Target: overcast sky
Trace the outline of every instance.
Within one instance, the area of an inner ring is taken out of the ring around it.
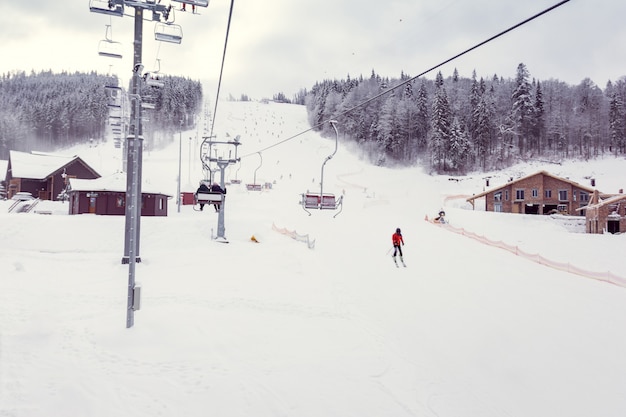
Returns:
[[[397,78],[401,72],[414,76],[530,17],[556,4],[559,0],[391,0],[382,2],[351,0],[235,0],[220,97],[245,94],[257,100],[282,91],[289,98],[301,89],[310,89],[316,81],[370,75],[372,69],[382,76]],[[440,68],[444,76],[450,76],[456,67],[461,76],[470,77],[474,69],[479,77],[490,77],[494,74],[508,78],[514,77],[518,63],[524,62],[532,77],[541,80],[553,78],[575,85],[587,77],[604,89],[608,80],[616,81],[626,74],[626,0],[571,0],[558,8]],[[1,59],[0,74],[15,70],[91,71],[115,73],[124,80],[128,79],[132,66],[133,17],[111,17],[89,12],[89,0],[34,0],[4,2],[0,16]],[[156,69],[159,58],[161,73],[187,77],[205,82],[205,96],[215,98],[231,1],[211,0],[208,8],[199,8],[200,14],[175,12],[175,20],[183,29],[183,42],[179,45],[154,41],[154,22],[144,21],[143,63],[146,69]],[[122,43],[124,59],[101,58],[97,53],[99,41],[105,37],[105,25],[112,23],[113,40]],[[435,71],[424,76],[434,80]]]

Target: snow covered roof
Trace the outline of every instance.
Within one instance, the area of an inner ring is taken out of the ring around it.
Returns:
[[[618,195],[614,195],[606,196],[606,198],[599,198],[599,201],[593,203],[588,205],[587,207],[583,207],[582,209],[602,207],[603,206],[617,203],[623,200],[626,200],[626,195],[624,194],[616,194]]]
[[[11,175],[15,178],[44,179],[76,160],[80,160],[87,168],[92,169],[76,155],[71,156],[67,156],[49,153],[35,152],[28,153],[11,150],[10,153]]]
[[[539,175],[541,175],[553,178],[563,182],[568,183],[580,189],[587,191],[591,194],[594,190],[594,188],[589,187],[579,184],[574,181],[551,174],[544,170],[542,170],[531,174],[512,181],[510,181],[505,184],[493,187],[479,194],[474,195],[466,199],[466,201],[471,201],[484,196],[494,191],[499,190],[527,179]]]
[[[69,178],[71,191],[100,191],[119,192],[126,193],[127,179],[125,173],[116,173],[112,175],[95,179],[87,179]],[[170,196],[160,191],[155,189],[155,187],[142,181],[142,194],[158,194]]]

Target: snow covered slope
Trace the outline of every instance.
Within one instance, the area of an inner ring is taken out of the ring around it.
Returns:
[[[547,217],[533,218],[468,210],[462,199],[445,199],[482,191],[484,176],[545,169],[581,182],[592,173],[602,191],[623,186],[624,159],[550,166],[524,165],[502,173],[469,175],[458,182],[428,175],[420,169],[389,169],[366,165],[342,146],[326,166],[324,190],[346,196],[343,212],[334,219],[332,211],[305,213],[298,203],[302,192],[318,190],[321,164],[334,148],[334,141],[310,132],[262,153],[263,165],[255,152],[307,129],[305,108],[291,105],[223,102],[216,119],[218,137],[241,135],[241,165],[228,168],[228,176],[251,184],[256,169],[257,183],[272,182],[272,190],[250,192],[242,185],[229,185],[225,212],[228,246],[211,240],[218,219],[213,211],[196,212],[184,205],[179,214],[172,199],[167,218],[142,218],[141,263],[137,265],[137,278],[143,289],[142,309],[135,314],[135,327],[125,329],[128,266],[121,265],[124,237],[123,217],[64,216],[62,203],[50,203],[54,215],[0,213],[0,397],[0,415],[13,417],[58,416],[294,416],[554,417],[623,416],[626,411],[626,288],[553,269],[423,221],[443,207],[452,225],[582,268],[625,276],[626,235],[592,236],[573,232]],[[168,194],[176,193],[179,151],[177,139],[168,149],[144,153],[144,179]],[[193,191],[201,177],[194,132],[183,132],[182,181],[184,191]],[[119,169],[119,151],[110,144],[73,151],[104,175]],[[394,228],[403,228],[406,268],[395,268],[389,254]],[[284,228],[315,240],[315,249],[274,229]]]

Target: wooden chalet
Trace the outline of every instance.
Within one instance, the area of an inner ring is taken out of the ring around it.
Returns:
[[[126,176],[122,174],[116,174],[112,176],[89,180],[71,178],[69,182],[70,188],[68,192],[69,202],[69,215],[78,214],[125,215],[126,189]],[[172,197],[157,191],[148,189],[142,184],[141,209],[141,216],[168,216],[168,200]]]
[[[484,199],[485,211],[528,214],[549,214],[556,213],[576,215],[584,215],[584,208],[589,202],[591,194],[594,192],[594,188],[584,186],[565,178],[561,178],[544,171],[539,172],[511,181],[504,185],[493,188],[468,198],[467,201],[475,208],[476,200]]]
[[[603,196],[596,191],[592,195],[591,199],[585,211],[586,223],[586,233],[601,234],[605,232],[616,234],[626,232],[626,195],[622,194],[607,196]]]
[[[17,192],[27,192],[42,200],[56,200],[58,195],[66,188],[67,182],[70,178],[95,179],[101,176],[78,156],[63,156],[54,154],[33,152],[29,153],[10,150],[6,179],[7,186],[7,198],[12,198]]]

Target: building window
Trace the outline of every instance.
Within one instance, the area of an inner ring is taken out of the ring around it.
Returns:
[[[539,194],[539,190],[535,188],[533,188],[531,192],[531,194],[533,198],[537,198]]]
[[[567,190],[559,190],[558,193],[558,197],[559,201],[568,201],[568,195]]]
[[[125,206],[124,204],[125,200],[123,196],[118,196],[116,199],[116,206],[117,208],[121,208]]]
[[[502,200],[502,192],[500,191],[494,193],[494,201],[499,202],[503,201]]]
[[[580,191],[580,202],[588,202],[589,200],[589,193],[582,191]]]
[[[163,199],[161,198],[159,198],[159,210],[163,210]]]
[[[502,206],[502,204],[501,203],[498,203],[494,204],[494,212],[501,212],[503,211]]]
[[[518,200],[524,200],[524,189],[517,189],[516,191],[516,195],[515,199]]]
[[[572,194],[573,196],[573,201],[577,201],[577,195],[576,190],[573,190]]]
[[[509,190],[505,190],[505,201],[509,201]]]
[[[546,189],[544,193],[545,194],[545,198],[548,199],[552,198],[552,194],[551,190]]]
[[[567,205],[564,205],[561,204],[557,205],[557,211],[560,213],[566,213],[567,211]]]

